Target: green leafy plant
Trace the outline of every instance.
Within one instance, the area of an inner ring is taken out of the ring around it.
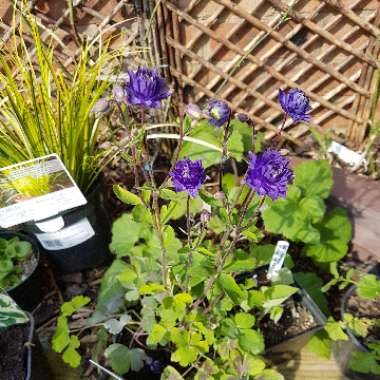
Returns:
[[[0,294],[0,328],[4,328],[12,326],[16,324],[20,324],[27,323],[29,319],[26,313],[19,308],[19,306],[15,303],[11,297],[5,294]]]
[[[317,354],[322,357],[330,358],[332,341],[347,341],[350,339],[345,330],[348,330],[361,341],[364,342],[369,351],[365,352],[359,351],[354,352],[350,360],[350,368],[355,371],[360,373],[380,375],[380,358],[379,343],[371,338],[371,329],[380,329],[380,319],[356,316],[349,313],[344,313],[342,321],[336,321],[330,316],[325,326],[325,331],[320,333],[313,337],[309,343],[309,347]],[[356,293],[360,298],[368,300],[375,300],[380,298],[380,280],[373,274],[361,274],[358,281],[352,280],[358,274],[351,268],[343,277],[335,272],[335,277],[326,285],[323,290],[327,291],[330,287],[338,284],[341,290],[352,284],[356,285]]]
[[[21,280],[24,270],[22,266],[23,263],[30,258],[33,252],[33,247],[31,243],[27,241],[23,241],[18,237],[14,237],[10,239],[0,238],[0,288],[7,289],[17,285]]]
[[[69,322],[69,318],[75,313],[90,302],[90,298],[82,296],[76,296],[70,301],[64,303],[61,307],[61,312],[59,318],[58,316],[57,328],[52,339],[52,347],[55,352],[62,354],[63,361],[73,367],[79,366],[81,359],[81,357],[77,350],[80,346],[80,341],[76,335],[70,335]]]
[[[330,195],[333,181],[331,168],[327,161],[317,160],[299,164],[294,169],[294,183],[290,186],[287,198],[274,201],[267,200],[267,208],[263,213],[264,226],[268,231],[281,234],[291,241],[305,243],[302,253],[311,258],[317,265],[321,265],[338,261],[344,257],[348,250],[348,244],[352,236],[352,227],[345,210],[341,208],[336,208],[326,213],[325,199]]]
[[[22,23],[20,29],[14,27],[14,43],[3,47],[0,53],[0,62],[2,69],[0,76],[0,163],[1,167],[53,153],[57,153],[82,190],[87,191],[95,180],[113,152],[99,148],[100,132],[99,120],[92,111],[94,105],[108,87],[109,83],[98,79],[104,70],[112,70],[118,66],[119,51],[107,52],[108,43],[94,55],[90,45],[84,47],[69,69],[65,69],[57,57],[54,38],[47,44],[42,41],[37,24],[32,15],[25,15],[25,21],[30,30],[35,56],[30,55],[27,39],[24,34]]]

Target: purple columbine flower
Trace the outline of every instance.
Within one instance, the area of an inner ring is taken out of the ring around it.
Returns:
[[[216,100],[212,100],[208,102],[207,112],[209,119],[208,119],[211,124],[217,127],[220,127],[227,122],[230,116],[231,111],[227,103],[223,101]]]
[[[260,154],[256,155],[249,151],[250,160],[248,170],[246,175],[245,182],[249,187],[257,192],[261,197],[266,195],[274,200],[281,197],[286,197],[288,186],[293,178],[293,171],[288,167],[289,163],[289,160],[281,155],[278,151],[267,150]]]
[[[142,106],[146,108],[160,108],[161,104],[161,101],[167,98],[171,95],[171,91],[167,86],[165,80],[161,77],[156,69],[146,68],[139,68],[136,72],[128,71],[129,81],[126,86],[127,98],[128,104],[133,105]]]
[[[186,191],[193,199],[197,196],[200,188],[204,182],[206,178],[205,171],[202,165],[202,161],[200,160],[192,161],[186,157],[185,159],[177,161],[175,167],[169,174],[176,192]]]
[[[290,89],[287,94],[284,90],[280,89],[279,96],[279,101],[282,108],[284,112],[292,118],[294,123],[301,121],[310,121],[311,115],[310,117],[309,113],[311,109],[308,98],[302,90],[296,88],[294,89]]]
[[[247,122],[249,121],[249,117],[245,114],[241,113],[237,113],[236,115],[235,113],[235,118],[239,120],[241,122]]]

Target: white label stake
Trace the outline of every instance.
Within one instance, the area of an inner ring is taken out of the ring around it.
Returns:
[[[274,253],[272,259],[270,263],[269,268],[267,275],[267,276],[270,280],[274,276],[278,274],[282,267],[286,256],[287,251],[289,247],[289,242],[285,241],[278,241],[276,245]]]

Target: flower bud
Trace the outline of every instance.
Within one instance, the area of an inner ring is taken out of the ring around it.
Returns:
[[[114,85],[112,92],[114,99],[117,103],[121,103],[125,101],[126,99],[126,93],[123,87],[119,85]]]
[[[205,209],[204,209],[201,211],[200,218],[202,224],[207,224],[210,220],[211,216],[210,212]]]
[[[108,100],[104,98],[100,98],[94,105],[91,111],[91,112],[99,114],[103,113],[107,113],[110,109]]]
[[[225,196],[224,192],[220,191],[219,191],[214,194],[214,198],[218,200],[222,200],[226,197]]]
[[[249,121],[249,117],[245,114],[241,113],[236,113],[235,116],[235,118],[242,122],[247,122]]]
[[[201,110],[199,106],[195,104],[189,104],[185,106],[185,114],[189,116],[190,118],[194,120],[198,120],[202,118],[203,115]]]

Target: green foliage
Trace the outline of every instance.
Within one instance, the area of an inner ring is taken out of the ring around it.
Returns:
[[[332,342],[328,335],[326,331],[322,330],[313,335],[309,341],[307,345],[307,346],[313,353],[319,357],[323,358],[328,359],[331,357],[332,347]]]
[[[289,187],[287,198],[274,201],[267,201],[268,208],[262,214],[266,229],[271,232],[284,235],[289,240],[306,243],[302,252],[308,256],[318,265],[335,262],[341,259],[348,252],[348,244],[352,236],[352,228],[346,212],[338,207],[325,215],[326,207],[324,201],[330,194],[333,182],[332,171],[327,161],[319,160],[298,164],[294,172],[295,177],[293,185]]]
[[[18,237],[14,237],[10,239],[0,238],[0,288],[6,289],[11,288],[20,282],[24,271],[22,267],[23,263],[30,258],[33,252],[33,248],[31,243],[27,241],[23,241]]]
[[[95,51],[89,46],[82,47],[78,58],[72,62],[69,70],[65,69],[56,52],[56,40],[52,38],[42,43],[39,27],[33,16],[28,14],[24,17],[30,31],[27,38],[23,23],[13,29],[14,44],[4,45],[0,55],[0,63],[2,70],[0,77],[0,100],[2,105],[0,109],[0,167],[54,153],[58,154],[73,177],[83,191],[87,191],[97,177],[104,164],[109,160],[111,152],[99,149],[99,138],[100,134],[99,121],[91,111],[95,103],[109,86],[108,82],[99,80],[107,65],[108,72],[118,65],[118,58],[122,52],[117,50],[107,53],[108,43],[104,43],[103,48]],[[29,50],[31,41],[36,53],[32,56]],[[14,75],[15,70],[19,75]]]
[[[68,321],[71,316],[90,302],[90,298],[82,296],[76,296],[70,301],[64,303],[61,307],[61,312],[58,318],[56,330],[52,340],[52,347],[55,352],[62,354],[63,361],[72,367],[75,368],[80,365],[81,357],[77,350],[81,346],[78,337],[74,335],[70,335],[69,323]]]
[[[13,301],[11,297],[5,294],[0,294],[0,328],[10,327],[16,324],[21,324],[25,323],[29,321],[27,314]]]
[[[367,374],[380,375],[380,342],[376,342],[368,345],[371,351],[367,352],[361,352],[359,351],[355,352],[351,358],[350,365],[351,369],[357,372]]]
[[[306,245],[303,252],[308,256],[312,258],[315,263],[327,263],[337,261],[344,257],[348,250],[348,244],[352,236],[352,227],[345,210],[337,208],[325,216],[319,226],[320,234],[321,237],[319,243],[315,244]]]
[[[372,299],[379,298],[380,296],[380,281],[375,275],[371,274],[367,274],[362,277],[357,285],[357,294],[361,297],[368,299]]]
[[[112,369],[118,374],[122,375],[126,373],[130,370],[137,372],[141,370],[144,366],[144,363],[147,358],[147,356],[143,350],[139,348],[135,348],[131,349],[123,345],[118,343],[114,343],[107,348],[104,354],[106,358],[110,361]]]
[[[248,152],[252,147],[252,129],[246,124],[234,119],[231,121],[230,130],[230,134],[228,142],[228,148],[229,156],[234,158],[238,161],[242,161],[243,154]],[[202,158],[203,166],[206,167],[219,163],[221,156],[221,152],[210,148],[190,142],[185,141],[180,155],[180,158],[187,157],[193,160]],[[192,129],[189,136],[209,143],[221,149],[223,138],[223,128],[216,128],[208,124],[207,121],[202,121]]]
[[[314,273],[306,273],[300,272],[293,274],[298,284],[299,284],[304,288],[314,301],[319,307],[324,314],[328,314],[329,313],[327,300],[324,294],[321,289],[323,285],[323,280]]]

